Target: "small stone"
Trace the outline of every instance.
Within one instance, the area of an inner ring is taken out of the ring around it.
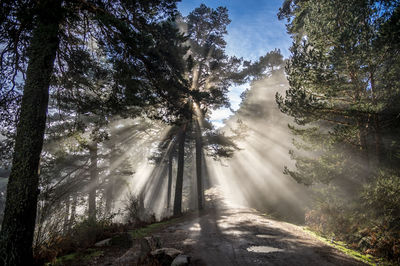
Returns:
[[[93,246],[97,247],[100,247],[111,246],[111,238],[107,238],[109,239],[105,239],[94,244],[96,245]]]
[[[150,254],[150,256],[157,260],[161,265],[171,265],[172,261],[179,255],[183,252],[173,248],[162,248],[152,251]]]
[[[127,233],[121,233],[111,238],[110,245],[115,246],[123,247],[125,248],[129,248],[132,246],[133,242],[132,237]]]
[[[125,265],[137,265],[140,260],[140,253],[137,249],[137,247],[135,247],[130,249],[125,253],[125,254],[116,260],[116,261],[112,264],[116,266]]]
[[[179,255],[172,261],[171,266],[186,266],[190,264],[190,257],[186,255],[181,254]]]
[[[147,255],[152,251],[161,248],[161,243],[160,238],[155,236],[150,236],[152,237],[144,237],[140,242],[141,252],[143,255]]]

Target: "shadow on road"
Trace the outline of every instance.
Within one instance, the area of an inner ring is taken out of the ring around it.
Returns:
[[[364,264],[353,259],[333,248],[326,245],[308,234],[299,227],[291,224],[268,219],[255,210],[229,206],[221,201],[204,211],[195,217],[165,230],[160,235],[165,246],[179,248],[192,257],[192,265],[362,265]]]

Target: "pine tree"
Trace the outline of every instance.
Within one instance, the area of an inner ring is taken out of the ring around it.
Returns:
[[[296,159],[296,170],[284,170],[299,182],[309,185],[320,182],[327,183],[334,180],[348,185],[348,181],[359,183],[370,180],[378,168],[388,163],[393,164],[394,157],[385,156],[383,151],[396,149],[398,143],[388,129],[398,123],[396,108],[391,99],[398,99],[399,89],[394,73],[398,70],[398,63],[392,60],[398,57],[398,47],[393,43],[387,43],[383,33],[384,25],[389,25],[398,10],[399,3],[395,1],[285,1],[278,17],[288,19],[288,29],[293,37],[292,56],[287,66],[287,71],[290,87],[285,96],[277,95],[277,101],[282,111],[294,117],[296,123],[302,127],[290,127],[295,135],[299,136],[300,141],[296,142],[297,147],[311,152],[315,155],[299,155],[292,151],[293,158]],[[387,74],[387,69],[391,69],[391,74]]]
[[[32,243],[38,193],[38,172],[40,155],[43,143],[51,77],[54,73],[53,69],[62,71],[62,63],[69,55],[68,51],[77,51],[79,46],[73,44],[80,43],[82,47],[88,46],[87,36],[91,36],[111,60],[112,69],[117,69],[122,65],[131,65],[131,77],[123,82],[117,82],[117,77],[113,76],[115,83],[115,93],[123,92],[136,98],[150,97],[154,94],[148,92],[161,88],[157,84],[170,85],[179,83],[169,67],[170,63],[162,54],[156,54],[158,33],[160,29],[156,22],[174,13],[175,1],[171,0],[137,1],[130,3],[120,1],[111,5],[106,1],[91,2],[71,1],[44,1],[36,2],[18,2],[8,1],[2,2],[0,19],[2,29],[1,33],[2,57],[14,59],[1,61],[2,77],[12,72],[11,81],[15,81],[18,74],[22,74],[24,85],[16,136],[12,167],[7,189],[7,198],[0,238],[0,250],[2,263],[8,265],[32,265]],[[164,74],[157,77],[152,71],[143,71],[155,66]],[[2,89],[12,92],[16,86],[7,87],[2,83]],[[146,102],[153,102],[150,98]],[[53,66],[57,61],[57,67]]]
[[[189,88],[191,99],[183,112],[188,114],[186,120],[180,121],[182,129],[178,139],[179,147],[184,144],[184,140],[182,132],[188,132],[188,130],[195,130],[195,135],[197,188],[198,210],[203,208],[202,160],[203,152],[203,126],[206,114],[208,109],[221,107],[229,105],[227,94],[229,86],[236,82],[241,83],[245,80],[238,78],[239,68],[243,60],[234,57],[230,57],[225,54],[226,43],[224,37],[227,33],[226,27],[230,22],[228,11],[225,7],[220,7],[213,9],[202,4],[186,17],[181,17],[177,21],[187,34],[189,47],[187,62],[188,66],[186,76],[189,81]],[[184,167],[179,164],[184,163],[183,148],[179,148],[179,152],[177,180],[180,183],[176,186],[175,199],[175,203],[180,204],[181,200],[176,198],[182,195],[180,182],[181,183],[183,179],[183,171]],[[180,214],[182,208],[174,205],[174,214]]]
[[[181,127],[181,132],[185,128],[185,138],[193,138],[195,142],[196,156],[197,202],[198,210],[203,208],[203,177],[202,168],[205,145],[215,148],[212,155],[226,156],[237,148],[233,142],[222,136],[217,132],[211,132],[212,126],[207,120],[209,110],[224,107],[229,107],[229,102],[227,95],[229,87],[235,84],[242,84],[250,80],[263,77],[267,68],[281,63],[282,57],[278,49],[262,57],[257,62],[245,61],[234,56],[228,56],[225,52],[226,44],[225,37],[230,21],[227,8],[221,7],[214,9],[202,4],[186,17],[177,18],[177,22],[187,35],[189,48],[187,55],[187,62],[186,77],[188,81],[188,95],[189,99],[181,112],[185,116],[177,122]],[[183,178],[183,171],[184,167],[179,165],[185,161],[181,153],[185,150],[181,148],[178,152],[183,159],[178,160],[178,169],[183,169],[177,173],[177,183],[175,194],[175,203],[180,204],[181,200],[176,198],[182,195],[180,183]],[[174,205],[174,214],[178,215],[181,211],[181,207]],[[182,136],[178,142],[182,145]]]

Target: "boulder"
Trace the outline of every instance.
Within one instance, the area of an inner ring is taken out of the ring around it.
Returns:
[[[111,238],[107,238],[109,239],[105,239],[94,244],[96,245],[93,246],[97,247],[100,247],[111,246]]]
[[[155,236],[150,236],[152,237],[144,237],[144,238],[140,240],[140,248],[142,256],[147,256],[150,252],[155,250],[161,248],[161,242],[159,237]]]
[[[133,242],[131,235],[128,233],[121,233],[111,238],[110,243],[110,245],[115,246],[117,246],[125,248],[129,248],[132,246]]]
[[[179,255],[172,261],[171,266],[186,266],[190,264],[190,257],[186,255],[181,254]]]
[[[178,255],[183,254],[181,253],[183,252],[173,248],[162,248],[155,250],[150,253],[150,257],[155,260],[161,265],[170,266],[173,261]]]
[[[114,266],[131,265],[138,265],[140,260],[140,252],[138,249],[138,247],[134,247],[134,248],[129,249],[125,254],[116,260],[113,264]]]

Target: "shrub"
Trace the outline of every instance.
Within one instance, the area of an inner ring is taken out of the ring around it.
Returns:
[[[362,194],[362,198],[364,203],[365,210],[375,219],[388,224],[391,229],[400,229],[400,178],[398,174],[388,171],[381,171],[375,181],[365,186]]]
[[[124,206],[124,210],[126,214],[125,219],[126,217],[127,223],[134,226],[134,227],[146,225],[147,224],[156,222],[155,214],[153,213],[148,212],[144,207],[144,202],[143,198],[139,195],[135,195],[132,193],[128,193],[128,194],[125,199]]]
[[[333,237],[338,240],[342,240],[349,244],[352,248],[360,250],[365,253],[384,258],[400,264],[400,180],[399,175],[394,172],[388,171],[380,171],[377,175],[374,181],[364,186],[363,189],[356,198],[348,199],[337,196],[339,194],[329,191],[329,195],[324,199],[320,197],[320,203],[306,213],[305,219],[306,223],[312,230],[317,231],[328,237]]]
[[[111,217],[97,220],[86,219],[76,224],[68,233],[62,234],[55,234],[48,238],[46,242],[35,248],[34,253],[35,260],[38,265],[42,265],[44,262],[53,261],[56,257],[64,255],[74,251],[87,249],[89,247],[94,245],[98,241],[111,237],[116,234],[122,232],[126,232],[128,228],[126,225],[112,222],[112,215]]]
[[[370,253],[390,259],[400,263],[400,178],[398,174],[392,171],[382,170],[378,174],[376,179],[371,183],[365,186],[362,195],[364,211],[365,211],[370,219],[369,241]]]

